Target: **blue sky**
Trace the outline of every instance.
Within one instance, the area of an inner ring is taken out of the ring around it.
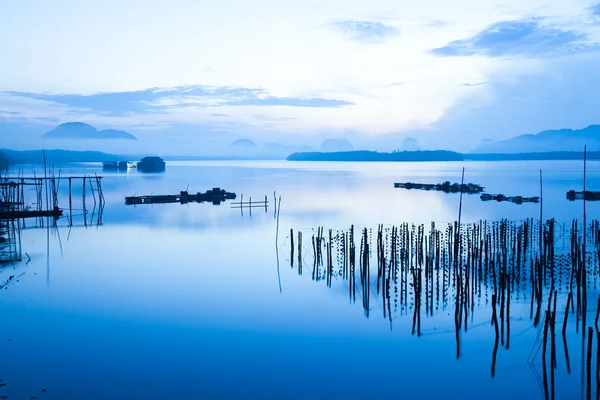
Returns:
[[[555,128],[580,128],[600,121],[597,111],[600,97],[594,89],[600,81],[600,2],[584,0],[505,0],[475,1],[341,0],[289,2],[225,0],[217,2],[200,0],[148,1],[5,0],[0,2],[0,77],[0,129],[4,147],[25,148],[46,131],[61,122],[84,121],[100,128],[124,129],[137,135],[141,144],[175,153],[197,148],[208,150],[247,136],[260,144],[267,142],[316,146],[327,137],[346,137],[358,148],[393,149],[406,137],[415,137],[424,147],[469,150],[485,139],[499,140],[516,135]]]

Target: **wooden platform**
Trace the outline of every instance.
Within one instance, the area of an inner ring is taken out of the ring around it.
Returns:
[[[236,198],[236,194],[224,190],[219,188],[214,188],[204,193],[191,194],[186,191],[182,191],[176,195],[156,195],[134,196],[129,196],[125,198],[125,205],[152,204],[178,203],[183,204],[193,202],[211,202],[214,204],[219,204],[223,201]]]
[[[600,201],[600,192],[588,191],[577,191],[571,190],[567,192],[567,199],[572,201],[577,200],[596,201]]]
[[[405,183],[394,183],[394,188],[399,188],[420,190],[424,190],[428,191],[432,190],[437,191],[441,191],[447,193],[461,193],[474,194],[483,192],[484,187],[476,184],[471,183],[463,184],[455,183],[451,184],[451,183],[447,181],[439,184],[427,184],[407,182]]]
[[[47,210],[43,211],[35,210],[29,210],[17,211],[19,210],[11,211],[0,211],[0,219],[17,219],[26,218],[49,217],[53,217],[56,219],[60,218],[63,214],[63,210],[56,207],[52,210]]]

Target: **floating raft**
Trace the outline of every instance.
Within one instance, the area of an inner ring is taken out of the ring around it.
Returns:
[[[225,191],[225,190],[218,188],[214,188],[203,193],[190,194],[186,191],[182,191],[177,195],[159,195],[133,196],[125,197],[125,204],[127,205],[150,204],[175,203],[185,204],[191,202],[211,202],[214,204],[219,204],[224,201],[230,199],[235,199],[237,194]]]
[[[476,184],[470,183],[465,184],[453,183],[452,184],[448,181],[438,184],[425,184],[408,182],[406,183],[394,183],[394,187],[398,188],[422,190],[431,191],[429,190],[441,191],[447,193],[460,193],[475,194],[483,192],[484,187]]]
[[[532,203],[539,203],[540,199],[539,197],[532,197],[512,196],[508,197],[502,194],[496,194],[494,195],[485,193],[480,196],[482,201],[489,201],[494,200],[498,202],[511,202],[515,204]]]
[[[578,192],[573,190],[571,190],[567,192],[567,199],[571,201],[577,200],[596,201],[600,201],[600,192],[588,191],[582,191]]]

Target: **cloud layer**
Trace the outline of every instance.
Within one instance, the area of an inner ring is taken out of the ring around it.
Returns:
[[[399,31],[396,27],[376,21],[345,20],[347,21],[336,21],[329,24],[334,29],[343,33],[348,38],[355,41],[364,42],[376,42],[383,41],[389,38],[399,35]]]
[[[478,33],[471,38],[453,41],[445,46],[431,50],[434,55],[446,57],[451,56],[470,56],[479,55],[493,57],[515,56],[538,57],[557,56],[577,53],[594,49],[598,47],[596,43],[589,43],[587,35],[571,30],[564,30],[550,26],[544,25],[541,19],[535,20],[511,21],[498,22]]]
[[[172,107],[192,106],[203,107],[236,106],[279,106],[302,107],[339,107],[352,104],[346,101],[326,98],[280,97],[269,95],[265,90],[249,88],[199,86],[195,85],[172,88],[155,88],[137,91],[92,94],[88,95],[68,94],[45,94],[11,91],[1,93],[10,96],[51,102],[61,106],[113,116],[123,116],[138,113],[159,113]]]

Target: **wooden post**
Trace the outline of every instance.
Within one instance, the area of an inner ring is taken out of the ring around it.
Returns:
[[[585,269],[586,265],[586,254],[587,230],[586,199],[586,181],[587,159],[587,146],[584,146],[584,164],[583,187],[583,242],[582,253],[583,251],[582,258],[582,268]],[[587,282],[584,283],[587,284]]]
[[[84,175],[83,180],[82,199],[83,205],[84,225],[87,226],[87,219],[86,200],[86,178]]]
[[[298,231],[298,274],[301,275],[302,273],[302,232],[300,231]]]
[[[69,186],[69,212],[70,226],[74,225],[73,224],[73,222],[72,213],[73,213],[72,208],[72,178],[70,177],[68,178]]]
[[[586,399],[591,400],[591,374],[592,352],[593,332],[593,328],[590,326],[588,329],[588,343],[587,350],[586,373]]]
[[[454,246],[454,262],[455,272],[458,265],[458,256],[460,247],[461,233],[461,223],[462,207],[463,189],[465,169],[463,166],[462,173],[460,191],[459,212],[456,233],[455,231]]]
[[[290,258],[291,268],[293,268],[294,264],[294,234],[293,229],[290,229],[290,233],[291,251]]]
[[[539,243],[540,255],[542,251],[543,233],[543,178],[542,171],[540,168],[540,226],[539,239]]]

